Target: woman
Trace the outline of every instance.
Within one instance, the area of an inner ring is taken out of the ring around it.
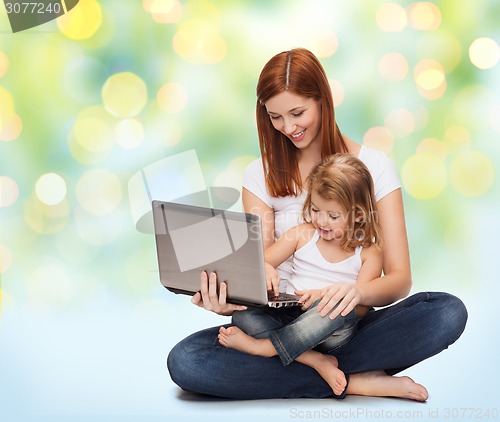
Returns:
[[[384,239],[383,258],[384,275],[372,282],[360,284],[333,283],[317,306],[321,315],[334,318],[340,313],[345,316],[358,305],[385,308],[371,311],[359,324],[356,336],[348,343],[332,350],[324,346],[321,351],[334,353],[348,381],[341,398],[347,394],[401,397],[421,401],[428,398],[427,389],[407,377],[397,377],[393,375],[445,349],[459,338],[465,327],[467,312],[460,299],[445,293],[418,293],[392,305],[407,295],[411,287],[410,260],[400,182],[393,164],[383,153],[359,145],[342,134],[335,122],[333,100],[325,71],[316,57],[306,49],[296,49],[275,55],[262,70],[257,87],[257,122],[262,158],[251,163],[245,171],[242,194],[244,211],[261,215],[265,248],[289,228],[301,222],[299,217],[307,192],[303,189],[307,177],[313,168],[328,155],[339,152],[355,155],[368,167],[374,180],[379,220]],[[190,335],[174,347],[169,355],[167,364],[173,381],[185,390],[222,397],[245,399],[313,397],[318,398],[332,397],[332,389],[312,368],[295,362],[284,368],[279,359],[254,356],[221,346],[217,339],[219,326]],[[193,296],[192,303],[221,315],[232,315],[246,307],[226,303],[226,286],[221,282],[218,294],[216,275],[202,274],[200,292]],[[289,261],[279,268],[283,291],[291,270]],[[257,327],[249,335],[256,336],[261,327]]]

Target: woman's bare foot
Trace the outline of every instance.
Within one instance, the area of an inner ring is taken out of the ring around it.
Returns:
[[[344,391],[346,387],[347,383],[345,375],[338,367],[338,361],[335,357],[330,355],[325,354],[321,356],[321,362],[317,367],[315,364],[314,368],[319,374],[329,385],[333,391],[337,395],[341,395]]]
[[[384,371],[374,371],[370,372],[351,374],[349,383],[346,394],[369,396],[388,397],[396,397],[409,399],[424,402],[428,397],[428,393],[425,387],[415,382],[410,378],[406,376],[399,377],[387,375]]]
[[[271,357],[277,354],[274,347],[269,339],[256,339],[248,335],[234,325],[227,328],[223,327],[220,328],[218,338],[219,342],[225,347],[231,348],[250,354],[266,357]]]

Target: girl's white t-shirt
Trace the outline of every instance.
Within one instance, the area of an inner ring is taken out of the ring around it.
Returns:
[[[242,186],[262,200],[265,204],[274,209],[275,215],[275,227],[276,239],[292,227],[302,223],[302,206],[308,193],[304,189],[299,196],[273,197],[267,192],[262,161],[260,158],[251,162],[244,171]],[[393,191],[401,187],[401,183],[395,166],[393,162],[384,152],[367,147],[362,144],[358,157],[368,168],[372,176],[374,183],[375,196],[377,201]],[[282,282],[280,286],[281,292],[286,290],[286,283],[289,279],[292,271],[291,258],[278,267]]]

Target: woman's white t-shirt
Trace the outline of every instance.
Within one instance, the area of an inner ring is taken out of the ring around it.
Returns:
[[[245,170],[243,178],[243,187],[255,195],[267,205],[274,209],[275,217],[275,229],[276,237],[279,237],[289,229],[303,222],[301,215],[303,204],[307,195],[304,189],[299,196],[273,197],[267,192],[262,161],[260,158],[251,162]],[[367,147],[362,144],[358,157],[368,168],[372,176],[374,183],[375,196],[377,201],[393,191],[401,187],[400,180],[395,166],[393,162],[384,152]],[[290,278],[291,270],[291,258],[282,264],[278,269],[282,280],[280,290],[286,290],[286,284],[282,282],[286,281]]]

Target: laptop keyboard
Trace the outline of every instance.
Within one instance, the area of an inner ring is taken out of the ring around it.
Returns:
[[[284,293],[280,293],[277,297],[271,294],[269,296],[269,302],[268,306],[276,308],[284,307],[299,306],[300,306],[297,296]]]

